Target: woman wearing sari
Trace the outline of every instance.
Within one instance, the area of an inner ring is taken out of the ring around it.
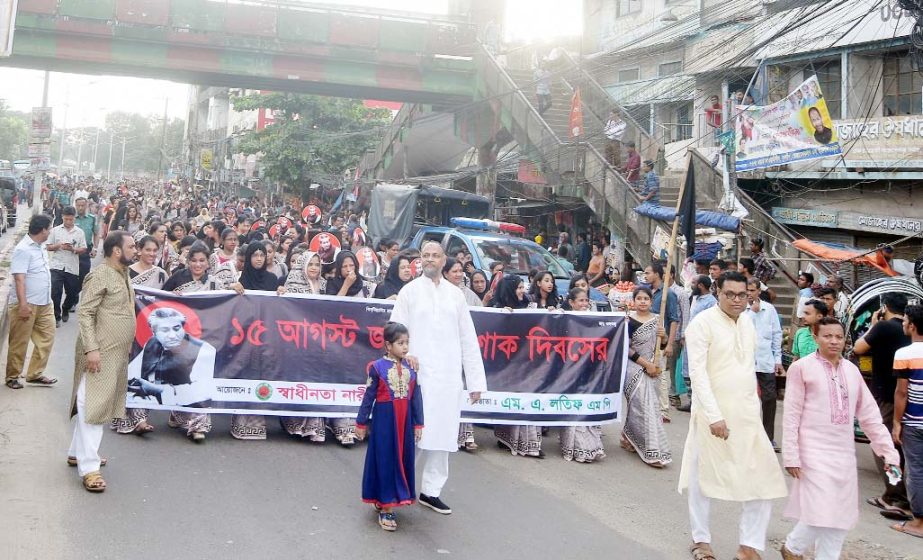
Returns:
[[[374,299],[383,299],[394,300],[402,288],[413,279],[411,268],[411,257],[404,253],[399,253],[391,262],[383,281],[376,288],[373,295]]]
[[[604,458],[605,454],[602,443],[602,431],[601,426],[571,426],[562,428],[560,432],[560,443],[562,454],[565,460],[581,463],[590,463],[598,459]],[[568,309],[573,311],[584,312],[592,311],[587,288],[575,287],[569,291],[567,299]]]
[[[190,247],[186,257],[186,266],[180,269],[169,278],[163,286],[162,290],[181,294],[228,289],[228,286],[209,277],[208,270],[209,249],[204,243],[197,241]],[[196,443],[203,442],[212,425],[210,415],[203,413],[195,413],[172,411],[167,425],[172,428],[180,428],[185,430],[187,435]]]
[[[269,262],[266,243],[260,242],[253,242],[248,245],[245,257],[243,270],[237,283],[231,287],[240,293],[244,290],[262,291],[280,294],[285,292],[284,287],[280,287],[278,277],[268,270]],[[265,417],[261,415],[253,415],[233,414],[231,420],[231,434],[234,438],[244,440],[266,440],[266,428]],[[260,364],[249,364],[254,371],[260,371]]]
[[[321,275],[321,264],[320,257],[314,252],[303,250],[293,259],[293,266],[284,285],[287,294],[324,294],[326,287],[326,281]],[[320,417],[280,417],[280,422],[287,433],[293,436],[306,437],[313,443],[323,443],[325,439],[325,419]],[[295,248],[293,252],[299,250],[300,246]]]
[[[218,246],[209,258],[210,272],[214,274],[220,267],[228,263],[236,263],[236,252],[239,240],[237,232],[233,228],[227,227],[220,233],[220,242]]]
[[[453,258],[449,257],[443,269],[443,277],[458,288],[464,293],[466,301],[469,307],[482,307],[483,305],[479,296],[464,285],[465,275],[462,263]],[[474,424],[465,422],[459,424],[458,443],[458,449],[470,452],[474,452],[478,450],[478,446],[474,439]]]
[[[160,249],[159,244],[154,236],[145,236],[139,243],[138,261],[128,267],[128,272],[130,283],[136,286],[143,286],[157,289],[161,289],[168,277],[165,271],[154,264]],[[122,434],[130,434],[143,435],[155,429],[148,421],[149,417],[149,409],[127,408],[125,417],[112,419],[111,428]]]
[[[334,262],[333,275],[327,282],[325,294],[344,297],[365,298],[369,296],[369,291],[364,280],[358,272],[359,268],[357,259],[351,251],[342,250],[338,253]],[[345,447],[350,447],[355,444],[357,438],[355,430],[355,418],[334,418],[329,420],[328,426],[339,443]]]
[[[508,448],[513,455],[543,459],[545,455],[541,449],[542,437],[541,427],[526,425],[497,425],[493,431],[498,440],[498,448]],[[498,284],[493,299],[493,306],[509,310],[524,309],[528,307],[530,302],[526,296],[524,282],[520,277],[514,274],[504,275]]]
[[[625,420],[621,443],[623,450],[636,452],[645,463],[654,468],[661,468],[671,462],[671,453],[661,417],[658,390],[658,377],[664,373],[654,362],[653,358],[659,335],[663,335],[663,329],[658,327],[658,315],[651,312],[652,293],[647,287],[638,287],[633,291],[632,298],[634,309],[629,316],[629,330],[630,334],[628,371],[625,392],[627,403]]]
[[[489,299],[491,295],[489,292],[489,281],[485,273],[479,270],[475,270],[471,275],[470,280],[470,289],[479,297],[482,306],[489,306]]]
[[[158,252],[155,258],[154,265],[162,269],[169,274],[173,272],[179,264],[179,257],[171,243],[168,242],[168,227],[160,222],[154,221],[148,229],[148,234],[154,238],[158,245]]]

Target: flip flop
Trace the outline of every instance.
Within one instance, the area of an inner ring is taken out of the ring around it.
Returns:
[[[5,384],[8,388],[15,389],[21,389],[24,387],[21,382],[17,379],[13,378],[14,379],[7,379],[5,383]]]
[[[905,527],[907,522],[906,521],[893,525],[889,527],[894,530],[908,535],[914,537],[919,538],[923,538],[923,533],[917,533],[909,531]]]
[[[888,504],[880,497],[871,497],[866,499],[866,503],[875,507],[882,511],[878,512],[885,518],[896,520],[908,520],[913,519],[912,515],[901,508]]]

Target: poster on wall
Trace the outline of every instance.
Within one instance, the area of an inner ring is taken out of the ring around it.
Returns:
[[[736,106],[735,136],[736,168],[737,172],[748,171],[782,165],[794,162],[837,156],[842,153],[837,134],[816,76],[812,76],[803,82],[784,99],[767,106]]]

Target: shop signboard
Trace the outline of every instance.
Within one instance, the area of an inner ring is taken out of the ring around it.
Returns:
[[[908,217],[874,213],[866,213],[847,211],[836,211],[813,209],[800,209],[784,207],[772,207],[771,212],[773,218],[782,223],[791,225],[830,228],[869,233],[880,233],[901,236],[917,234],[923,231],[923,217]]]
[[[874,169],[916,169],[923,168],[923,114],[914,116],[886,117],[867,119],[841,120],[833,123],[843,151],[843,157],[847,167]],[[829,165],[840,163],[838,159],[824,162]]]

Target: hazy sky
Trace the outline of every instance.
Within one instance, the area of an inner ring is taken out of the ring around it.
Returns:
[[[129,111],[162,116],[166,99],[170,117],[185,118],[188,93],[188,85],[164,81],[137,78],[51,73],[49,103],[54,109],[54,126],[64,126],[66,104],[66,127],[102,126],[107,111]],[[553,36],[580,34],[581,0],[508,0],[506,31],[508,37],[523,40]],[[14,110],[27,111],[41,104],[43,71],[0,67],[0,95]],[[385,7],[395,10],[424,14],[443,14],[447,12],[448,0],[327,0],[324,4],[337,4],[355,6]]]

